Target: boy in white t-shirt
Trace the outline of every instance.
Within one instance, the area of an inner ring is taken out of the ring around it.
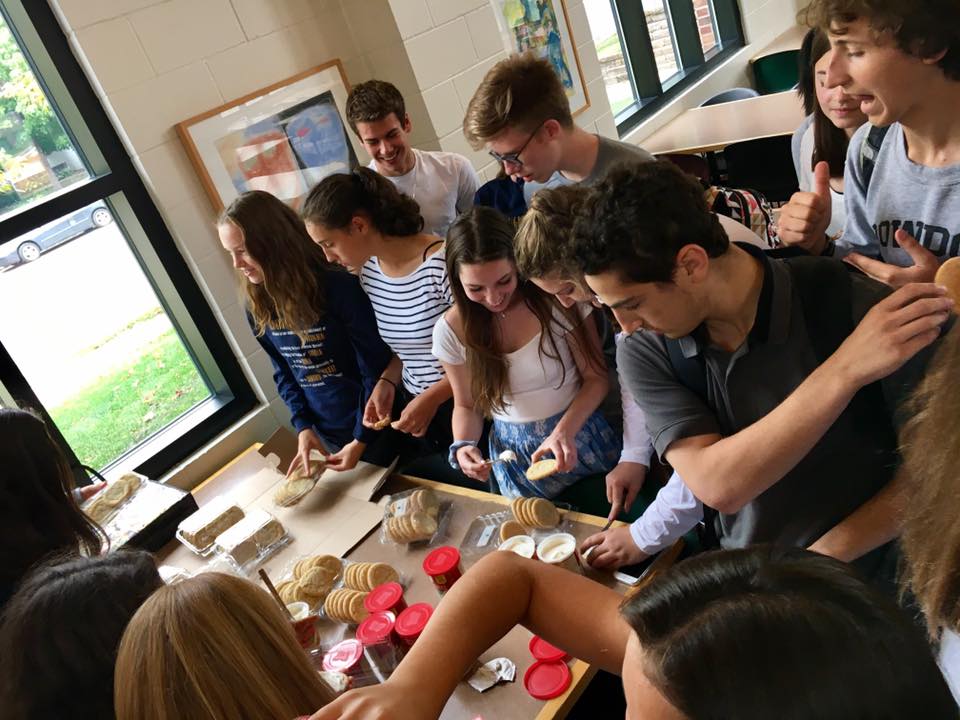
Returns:
[[[348,97],[346,111],[348,122],[372,157],[369,167],[393,182],[401,192],[409,196],[419,204],[424,221],[424,232],[444,237],[449,226],[457,216],[473,206],[473,198],[479,186],[478,177],[469,159],[457,153],[418,150],[411,147],[409,142],[412,126],[402,95],[393,84],[379,80],[371,80],[354,86]]]

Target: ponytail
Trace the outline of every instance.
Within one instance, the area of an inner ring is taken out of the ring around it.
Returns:
[[[366,216],[376,230],[382,234],[392,236],[408,236],[420,233],[424,225],[419,206],[412,198],[399,192],[393,183],[371,169],[359,167],[349,174],[336,174],[328,176],[312,189],[305,200],[301,213],[303,220],[333,229],[341,229],[347,227],[354,216],[360,214]]]

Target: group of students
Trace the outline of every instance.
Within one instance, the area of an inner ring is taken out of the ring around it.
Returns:
[[[331,699],[276,605],[254,584],[210,572],[164,587],[150,558],[138,553],[99,554],[104,537],[78,510],[68,469],[39,420],[21,411],[0,411],[6,467],[18,468],[3,483],[5,528],[13,528],[0,588],[0,704],[16,717],[61,717],[68,706],[89,717],[198,718],[435,718],[473,660],[518,622],[579,657],[623,676],[628,718],[956,718],[960,687],[960,532],[954,519],[960,451],[960,393],[951,381],[960,363],[960,330],[952,320],[954,302],[932,277],[943,258],[960,255],[960,234],[949,231],[960,162],[960,9],[949,0],[812,0],[801,85],[809,115],[795,142],[800,190],[781,211],[777,232],[785,247],[768,252],[745,227],[710,212],[698,181],[636,148],[576,128],[550,64],[523,55],[491,68],[466,111],[464,135],[502,163],[504,177],[481,189],[466,160],[409,148],[410,123],[397,90],[377,80],[355,87],[346,110],[350,124],[373,156],[372,166],[322,180],[296,212],[266,193],[244,193],[217,222],[221,240],[242,275],[251,327],[276,367],[275,379],[300,437],[295,469],[319,449],[334,470],[404,452],[438,451],[474,481],[493,479],[501,494],[555,496],[582,478],[605,473],[612,518],[636,498],[655,451],[675,472],[637,522],[586,539],[597,567],[635,563],[702,522],[721,548],[683,561],[625,599],[584,577],[501,552],[480,560],[445,596],[423,635],[386,683]],[[529,483],[522,470],[547,453],[558,459],[559,472],[545,482]],[[519,461],[488,463],[489,459],[510,448]]]

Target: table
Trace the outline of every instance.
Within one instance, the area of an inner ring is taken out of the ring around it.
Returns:
[[[655,154],[693,154],[719,151],[734,143],[762,138],[791,135],[804,119],[802,104],[795,91],[786,91],[722,104],[689,109],[638,144],[649,152]]]
[[[570,661],[572,684],[564,695],[548,702],[537,701],[526,693],[522,684],[522,675],[533,661],[526,647],[531,636],[525,628],[517,627],[480,657],[483,661],[502,656],[511,658],[517,664],[517,681],[480,694],[461,682],[445,709],[441,720],[482,717],[486,720],[553,720],[565,717],[596,672],[596,668],[578,660]],[[432,488],[445,500],[454,503],[447,530],[447,544],[458,546],[474,517],[509,507],[507,499],[483,491],[457,487],[409,476],[391,475],[383,491],[392,493],[418,486]],[[408,603],[427,602],[435,606],[440,597],[419,566],[428,549],[409,549],[380,543],[378,530],[373,530],[344,556],[350,559],[389,562],[410,580],[404,594]],[[308,498],[281,515],[282,520],[295,541],[263,564],[273,578],[278,579],[283,569],[299,556],[313,553],[308,540],[315,531],[311,526]],[[256,444],[194,490],[199,505],[226,491],[241,492],[240,497],[255,504],[251,497],[269,497],[273,488],[243,488],[244,458],[259,450]],[[161,562],[197,569],[204,562],[174,541],[156,555]],[[605,519],[570,511],[566,518],[573,524],[569,531],[582,541],[604,524]],[[651,577],[673,562],[683,543],[658,557],[647,577]],[[610,575],[597,573],[595,579],[626,592],[626,587],[616,583]],[[464,570],[477,559],[464,556]]]
[[[780,52],[800,49],[803,39],[810,28],[803,26],[795,25],[775,38],[772,42],[765,46],[754,55],[750,60],[751,63],[761,58]]]

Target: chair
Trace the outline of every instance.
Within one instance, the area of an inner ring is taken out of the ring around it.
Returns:
[[[658,160],[666,160],[678,166],[685,172],[709,184],[711,176],[710,169],[707,161],[703,156],[696,154],[671,153],[655,155]]]
[[[799,50],[787,50],[768,55],[755,60],[752,64],[756,87],[761,94],[768,94],[790,90],[797,85],[799,77]]]
[[[726,147],[723,152],[726,168],[725,184],[730,187],[751,189],[759,191],[774,205],[785,203],[799,189],[791,152],[791,136],[785,135],[771,138],[763,138],[735,143]]]
[[[751,88],[744,88],[734,88],[726,90],[715,95],[702,103],[699,107],[703,107],[747,99],[759,96],[758,92]]]

